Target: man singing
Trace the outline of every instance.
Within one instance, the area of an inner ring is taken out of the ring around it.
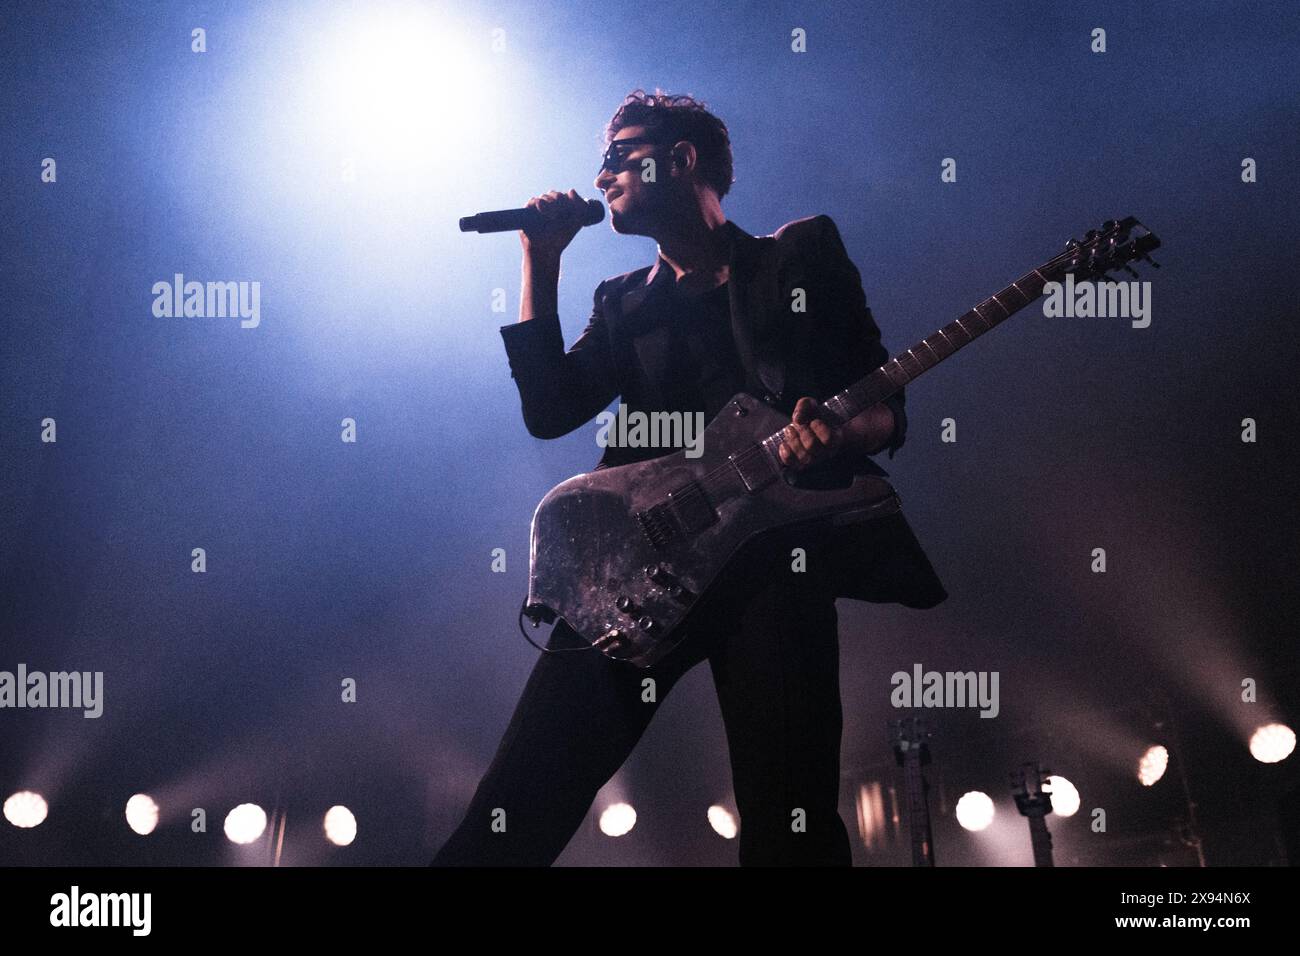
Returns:
[[[679,412],[714,419],[734,394],[745,390],[792,416],[778,455],[800,479],[849,483],[854,473],[887,474],[867,456],[902,446],[907,423],[901,391],[838,428],[818,417],[819,404],[889,359],[834,221],[823,215],[789,222],[770,237],[753,237],[725,218],[721,205],[734,179],[727,126],[691,97],[636,91],[628,96],[607,126],[605,158],[594,184],[604,195],[616,233],[652,237],[659,244],[656,263],[599,283],[589,324],[566,352],[556,305],[561,255],[577,233],[584,200],[573,189],[532,198],[544,224],[524,231],[520,322],[501,330],[527,430],[537,438],[556,438],[584,426],[618,397],[630,413]],[[437,853],[433,865],[549,865],[559,856],[587,814],[597,792],[623,764],[678,678],[707,658],[723,715],[739,816],[739,857],[741,865],[850,865],[850,841],[838,811],[841,713],[836,596],[930,608],[947,595],[902,514],[897,513],[841,529],[784,529],[757,537],[741,551],[691,613],[685,639],[648,670],[604,656],[559,620],[526,685],[503,739],[458,828]],[[672,453],[678,449],[608,446],[598,467],[616,466]],[[647,676],[655,680],[654,701],[642,692]],[[791,560],[794,548],[804,549],[804,564]]]

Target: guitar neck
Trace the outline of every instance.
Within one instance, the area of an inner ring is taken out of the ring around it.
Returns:
[[[870,374],[823,403],[823,407],[843,423],[883,400],[1040,297],[1052,274],[1061,268],[1054,260],[1017,280],[955,320],[890,360]]]
[[[893,394],[991,329],[1042,296],[1048,283],[1061,281],[1069,274],[1081,282],[1100,277],[1110,280],[1107,270],[1122,268],[1134,276],[1138,275],[1127,263],[1143,260],[1157,267],[1148,254],[1161,246],[1160,240],[1133,216],[1103,223],[1101,231],[1090,230],[1082,243],[1071,240],[1064,251],[1017,280],[852,385],[822,403],[823,416],[840,426]],[[779,462],[778,452],[783,440],[781,431],[765,438],[757,447],[765,450],[771,462]]]

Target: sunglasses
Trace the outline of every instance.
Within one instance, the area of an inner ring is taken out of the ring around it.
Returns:
[[[642,137],[630,137],[621,140],[611,141],[604,153],[599,172],[608,171],[615,174],[621,171],[629,155],[636,147],[651,144],[657,145],[659,141],[654,139]]]

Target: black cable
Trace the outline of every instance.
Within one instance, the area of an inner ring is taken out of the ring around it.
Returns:
[[[584,647],[568,648],[550,648],[537,644],[528,634],[523,623],[525,609],[527,605],[527,598],[521,607],[518,618],[518,623],[521,633],[530,644],[539,650],[545,653],[555,654],[568,652],[594,651],[599,650],[593,645],[589,645]]]

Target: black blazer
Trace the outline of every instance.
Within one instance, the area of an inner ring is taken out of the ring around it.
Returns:
[[[865,299],[858,270],[849,257],[833,220],[824,215],[791,221],[771,236],[753,237],[729,221],[724,226],[731,239],[729,292],[733,333],[750,392],[789,414],[798,398],[807,395],[823,401],[890,359]],[[674,280],[671,268],[659,257],[655,264],[604,280],[597,286],[590,322],[571,348],[565,349],[558,315],[543,316],[501,328],[512,373],[520,393],[524,424],[538,438],[558,438],[587,423],[619,397],[630,411],[659,411],[669,407],[662,390],[671,362],[670,335],[656,302]],[[902,512],[826,532],[827,553],[838,596],[919,608],[934,607],[947,594]],[[902,390],[888,399],[897,424],[888,446],[890,458],[904,442],[907,426]],[[643,451],[608,445],[597,468],[626,464]],[[854,469],[883,477],[888,472],[866,458]],[[803,289],[805,311],[791,309],[795,289]]]

